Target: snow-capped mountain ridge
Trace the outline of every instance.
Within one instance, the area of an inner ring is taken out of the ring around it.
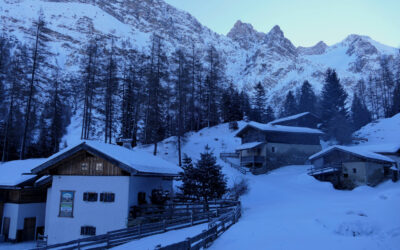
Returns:
[[[25,41],[30,35],[28,29],[33,21],[37,19],[37,14],[41,9],[51,31],[52,42],[51,47],[69,70],[76,70],[75,62],[81,53],[81,49],[91,35],[98,34],[107,36],[112,35],[125,40],[129,40],[139,49],[147,49],[149,37],[153,32],[159,34],[164,38],[168,55],[178,46],[189,47],[193,44],[198,48],[205,48],[210,44],[214,45],[221,53],[226,60],[226,71],[228,80],[236,84],[241,88],[250,89],[256,82],[261,82],[266,86],[270,100],[278,105],[289,89],[297,87],[307,78],[316,90],[320,90],[324,72],[329,67],[335,68],[343,82],[347,91],[351,92],[356,81],[378,68],[380,57],[385,54],[391,56],[397,53],[396,49],[379,43],[366,36],[351,35],[339,43],[329,46],[322,42],[310,47],[295,47],[277,24],[267,33],[260,32],[254,29],[252,25],[238,21],[227,35],[218,34],[203,25],[196,19],[188,13],[177,9],[161,0],[131,1],[116,0],[112,1],[98,0],[0,0],[0,14],[3,30],[14,35],[20,40]]]

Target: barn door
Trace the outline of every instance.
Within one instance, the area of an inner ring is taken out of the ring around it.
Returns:
[[[25,241],[31,241],[35,240],[35,234],[36,222],[36,218],[34,217],[30,218],[25,218],[24,221],[24,226],[22,240]]]
[[[3,235],[5,240],[8,240],[9,235],[10,219],[9,217],[5,217],[3,218],[3,222],[2,235]]]

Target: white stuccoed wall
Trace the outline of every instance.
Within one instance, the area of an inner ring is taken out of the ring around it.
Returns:
[[[36,218],[36,227],[44,226],[45,222],[45,209],[46,203],[29,203],[25,204],[5,203],[4,206],[3,218],[6,217],[10,217],[9,239],[15,240],[17,236],[17,230],[22,230],[24,226],[24,219],[34,217]],[[2,231],[2,225],[1,228]]]
[[[152,189],[161,188],[164,190],[169,190],[172,194],[172,180],[164,180],[160,177],[112,176],[54,176],[52,187],[48,189],[47,195],[45,235],[48,235],[48,244],[60,243],[81,238],[80,232],[81,226],[95,226],[97,235],[106,233],[110,231],[126,227],[130,206],[137,205],[137,196],[138,192],[145,192],[149,203]],[[67,191],[75,191],[73,214],[73,218],[59,217],[60,195],[62,190]],[[107,203],[99,201],[101,192],[110,192],[115,193],[115,202]],[[95,192],[99,193],[97,202],[91,202],[83,201],[83,192]]]
[[[46,225],[45,232],[48,237],[48,244],[60,243],[84,237],[80,235],[81,226],[92,226],[96,227],[96,234],[103,234],[109,231],[119,229],[126,227],[126,223],[129,211],[128,199],[129,199],[129,176],[53,176],[52,188],[48,190],[47,203]],[[60,195],[62,190],[75,191],[73,214],[73,218],[63,217],[59,217]],[[115,193],[115,202],[100,202],[100,192],[110,192]],[[97,202],[91,202],[83,201],[83,192],[95,192],[99,193]]]

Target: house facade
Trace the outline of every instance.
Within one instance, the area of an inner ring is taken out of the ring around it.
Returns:
[[[364,185],[374,186],[386,179],[390,178],[392,173],[391,169],[397,165],[395,161],[386,156],[372,152],[360,147],[333,146],[313,155],[309,158],[313,166],[309,173],[309,174],[322,181],[329,181],[334,184],[335,187],[341,189],[351,189],[357,186]]]
[[[141,151],[137,151],[114,145],[85,141],[75,146],[67,148],[52,156],[45,162],[31,171],[38,175],[48,175],[52,176],[51,186],[47,190],[45,233],[48,238],[48,244],[64,242],[84,237],[106,233],[110,231],[127,227],[130,208],[142,203],[151,203],[151,195],[153,190],[160,190],[173,194],[173,178],[177,176],[180,169],[176,166],[159,158]]]
[[[38,234],[44,234],[45,218],[46,196],[46,191],[49,180],[43,177],[40,181],[36,175],[27,175],[32,168],[44,161],[44,159],[31,159],[29,160],[24,160],[12,161],[0,164],[0,212],[1,224],[0,231],[1,235],[0,239],[6,241],[18,242],[23,241],[31,241],[36,239]]]
[[[241,138],[242,144],[235,150],[239,155],[241,167],[251,168],[252,172],[260,173],[283,166],[288,165],[304,164],[307,160],[309,156],[321,150],[320,137],[323,133],[319,130],[310,128],[265,124],[250,121],[247,125],[237,132],[236,136]]]

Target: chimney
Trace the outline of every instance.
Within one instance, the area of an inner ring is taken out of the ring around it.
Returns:
[[[122,146],[128,149],[132,149],[132,144],[133,140],[132,139],[124,138],[118,138],[117,141],[117,145]]]

